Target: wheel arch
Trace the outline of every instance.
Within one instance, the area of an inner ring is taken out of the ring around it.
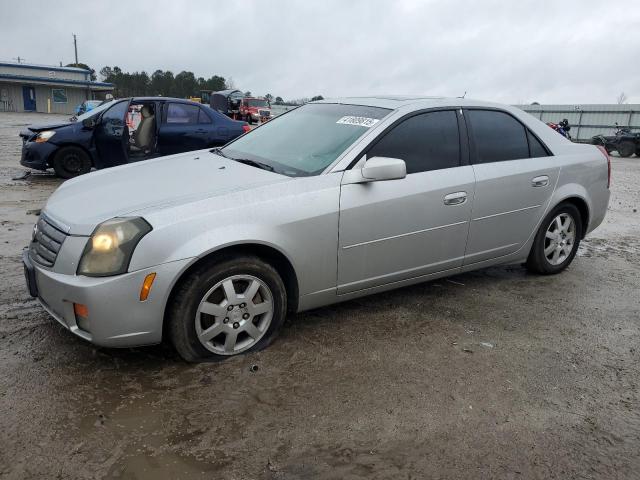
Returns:
[[[584,238],[588,230],[589,223],[590,217],[590,212],[588,204],[585,199],[579,196],[573,195],[564,198],[557,202],[554,208],[563,203],[568,203],[573,205],[577,208],[580,213],[582,224],[582,230],[580,233],[580,239]]]
[[[180,286],[197,268],[232,257],[244,255],[256,256],[272,266],[278,273],[284,282],[287,294],[287,312],[297,312],[299,293],[299,285],[297,275],[292,263],[287,256],[275,247],[259,243],[241,243],[224,246],[196,259],[184,270],[173,284],[165,304],[163,316],[163,338],[167,338],[166,331],[168,325],[167,318],[168,308]]]

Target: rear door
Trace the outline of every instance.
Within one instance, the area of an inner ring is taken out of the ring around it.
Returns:
[[[467,238],[474,188],[473,168],[467,164],[466,142],[460,142],[460,124],[455,110],[442,110],[419,113],[403,120],[379,138],[365,153],[368,158],[379,156],[399,158],[405,161],[408,175],[404,179],[358,184],[346,184],[341,187],[338,264],[338,293],[342,294],[414,278],[446,270],[455,270],[462,265]]]
[[[103,113],[94,128],[93,138],[97,154],[95,162],[95,168],[104,168],[127,163],[128,159],[126,149],[129,136],[125,118],[129,107],[129,100],[117,102]]]
[[[158,136],[158,149],[162,155],[166,155],[207,148],[209,145],[209,138],[211,134],[211,120],[202,110],[199,105],[174,102],[167,102],[164,109],[163,119]]]
[[[465,257],[465,265],[496,258],[519,250],[533,233],[547,207],[556,184],[559,172],[556,160],[538,138],[515,117],[504,111],[492,109],[465,109],[464,114],[469,132],[471,159],[476,179],[476,187],[472,220],[470,225],[469,240]]]

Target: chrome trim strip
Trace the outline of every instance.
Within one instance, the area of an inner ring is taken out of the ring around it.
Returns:
[[[518,209],[500,213],[488,215],[486,216],[480,217],[473,219],[473,221],[477,221],[495,217],[519,212],[537,208],[541,207],[541,205],[533,205],[535,206],[531,206]]]
[[[398,238],[427,232],[437,230],[468,223],[467,221],[463,221],[450,224],[434,227],[406,233],[368,241],[345,246],[342,247],[342,249],[348,249],[361,246],[385,241]]]

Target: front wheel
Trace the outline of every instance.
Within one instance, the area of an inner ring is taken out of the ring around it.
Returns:
[[[270,265],[255,257],[243,256],[232,258],[198,268],[179,286],[168,311],[169,330],[172,342],[179,354],[187,361],[223,360],[227,357],[261,349],[269,345],[275,338],[285,320],[287,299],[284,284],[277,271]]]
[[[555,274],[561,272],[571,263],[575,256],[579,245],[582,229],[582,220],[579,210],[573,204],[565,203],[559,205],[546,216],[536,234],[526,265],[530,271],[541,274]]]
[[[52,163],[55,173],[60,177],[66,179],[72,178],[90,172],[92,164],[89,156],[85,151],[78,147],[69,146],[62,148],[56,153]]]

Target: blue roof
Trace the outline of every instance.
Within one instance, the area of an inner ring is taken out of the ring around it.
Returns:
[[[114,84],[110,83],[76,80],[58,79],[54,79],[47,77],[30,76],[7,74],[0,73],[0,79],[19,80],[38,82],[58,84],[67,84],[92,87],[105,87],[114,88]]]
[[[78,67],[66,67],[54,66],[31,64],[20,63],[4,62],[0,62],[0,67],[4,66],[7,67],[16,67],[48,71],[59,71],[79,73],[88,73],[91,71],[86,69]]]

